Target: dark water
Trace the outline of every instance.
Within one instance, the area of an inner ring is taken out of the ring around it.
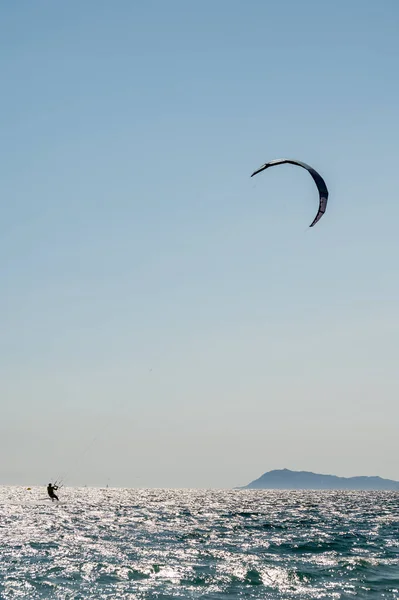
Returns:
[[[62,503],[57,506],[45,499],[45,489],[0,488],[0,599],[57,599],[139,599],[202,598],[225,600],[236,598],[275,599],[399,599],[399,492],[315,492],[80,489],[62,489]]]

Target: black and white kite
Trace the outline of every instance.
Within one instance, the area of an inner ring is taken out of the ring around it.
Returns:
[[[304,162],[288,159],[276,159],[265,164],[254,172],[251,177],[272,166],[289,163],[290,164],[301,166],[309,172],[315,182],[319,192],[319,208],[316,216],[310,226],[313,227],[318,222],[325,212],[326,210],[329,193],[324,180],[318,172]]]

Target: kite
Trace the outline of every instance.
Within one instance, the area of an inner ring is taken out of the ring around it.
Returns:
[[[316,216],[310,226],[313,227],[322,217],[326,210],[329,193],[324,180],[318,172],[304,162],[290,159],[276,159],[265,164],[254,172],[251,177],[272,166],[286,163],[301,166],[309,172],[313,179],[319,191],[319,208]]]

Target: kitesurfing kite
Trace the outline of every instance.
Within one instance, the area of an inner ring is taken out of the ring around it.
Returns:
[[[300,166],[307,170],[310,174],[315,182],[319,192],[319,208],[316,216],[310,226],[313,227],[318,222],[325,212],[326,210],[329,193],[324,180],[318,172],[304,162],[288,159],[276,159],[265,164],[254,172],[251,177],[272,166],[287,163]]]

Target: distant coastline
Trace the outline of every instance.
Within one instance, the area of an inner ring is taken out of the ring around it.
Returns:
[[[236,489],[283,489],[342,490],[387,490],[399,491],[399,482],[375,476],[370,476],[340,477],[333,475],[320,474],[304,471],[294,471],[287,469],[280,469],[267,472],[257,479],[248,484]]]

